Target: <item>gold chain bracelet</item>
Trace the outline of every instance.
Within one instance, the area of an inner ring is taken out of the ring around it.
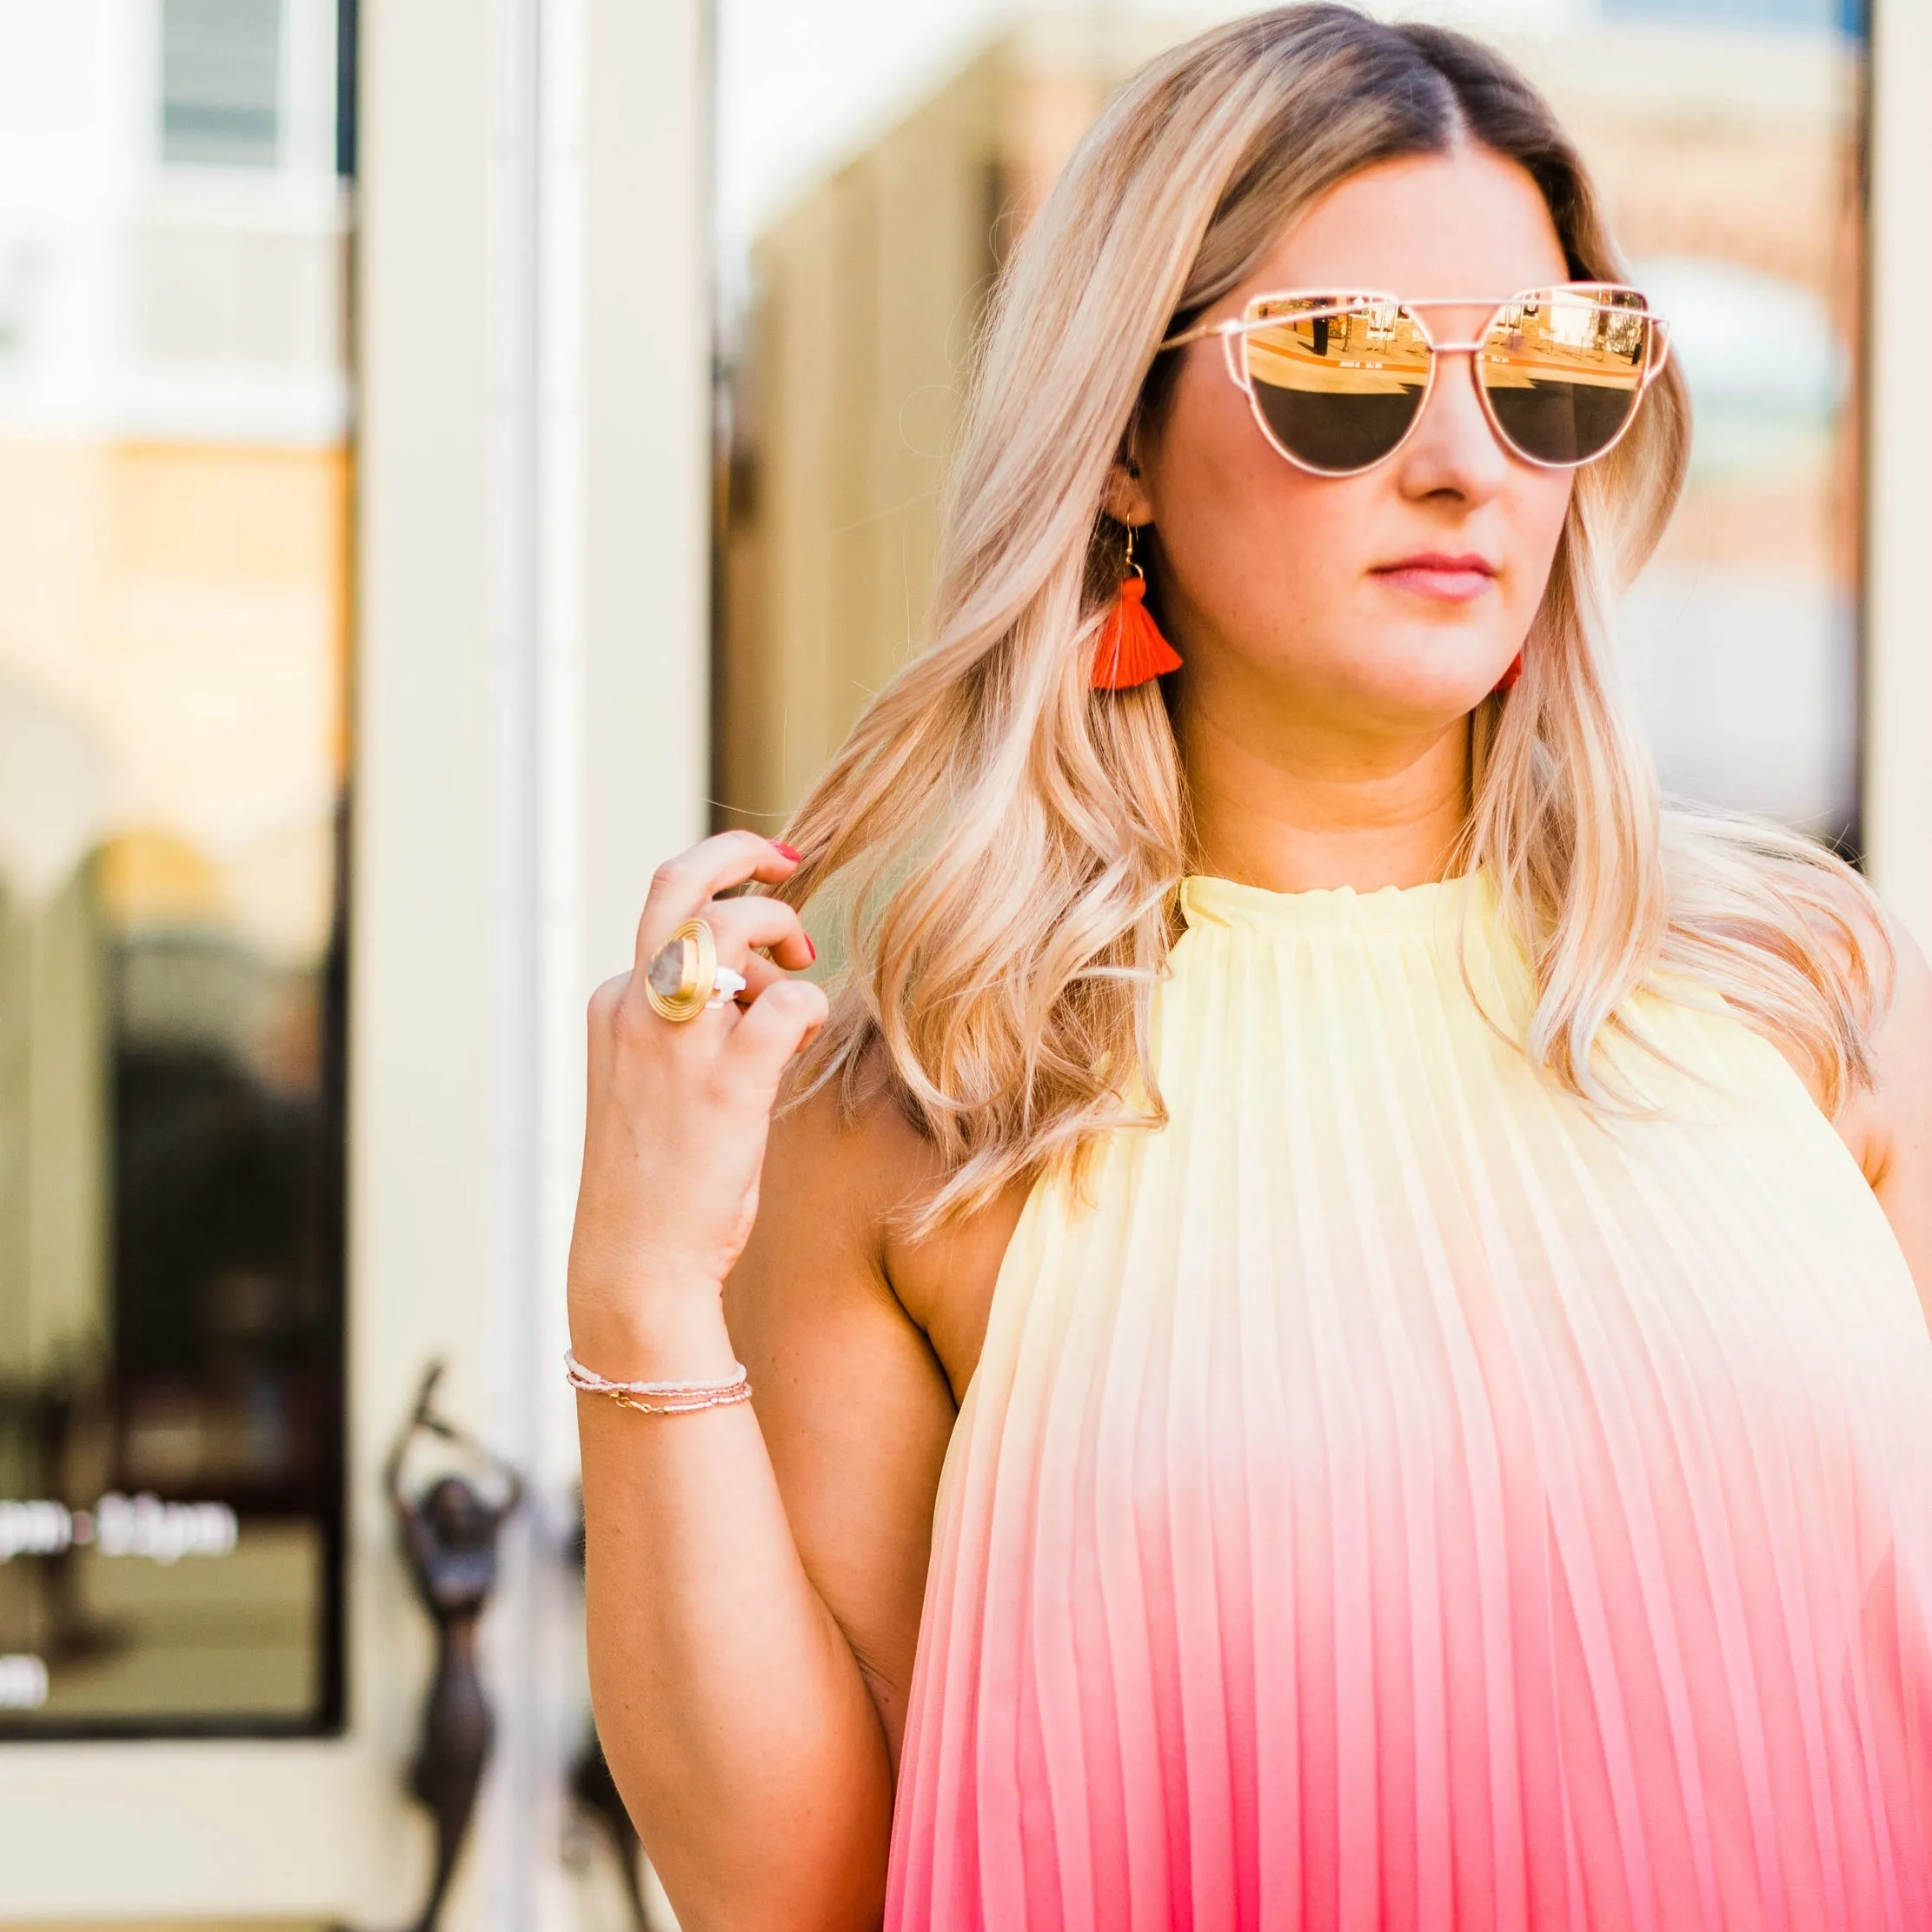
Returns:
[[[608,1396],[621,1406],[647,1414],[683,1414],[749,1400],[751,1391],[744,1364],[734,1363],[732,1376],[708,1381],[609,1381],[583,1366],[568,1349],[564,1358],[568,1382],[577,1392]]]

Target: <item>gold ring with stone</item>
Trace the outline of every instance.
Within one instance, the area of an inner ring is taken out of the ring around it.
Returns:
[[[709,1007],[721,1006],[743,989],[747,982],[741,974],[717,962],[714,935],[705,920],[694,918],[680,926],[650,961],[646,978],[645,993],[653,1010],[667,1021],[682,1023]]]

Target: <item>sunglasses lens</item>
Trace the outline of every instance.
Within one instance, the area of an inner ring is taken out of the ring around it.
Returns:
[[[1477,364],[1484,388],[1503,435],[1524,457],[1557,468],[1577,466],[1603,454],[1622,435],[1641,397],[1651,349],[1650,326],[1642,296],[1630,290],[1570,290],[1544,291],[1511,303],[1499,313],[1486,338]]]
[[[1296,312],[1310,303],[1272,304],[1261,313],[1266,326],[1248,330],[1242,338],[1248,380],[1258,415],[1277,446],[1301,464],[1325,474],[1345,475],[1369,468],[1391,454],[1416,420],[1430,377],[1428,344],[1415,320],[1391,304],[1375,304],[1308,315]]]

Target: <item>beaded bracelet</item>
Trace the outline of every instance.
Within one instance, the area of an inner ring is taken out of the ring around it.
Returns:
[[[734,1363],[734,1374],[714,1381],[681,1382],[670,1381],[612,1382],[587,1369],[567,1349],[564,1358],[568,1382],[578,1392],[609,1396],[621,1405],[646,1414],[680,1414],[743,1402],[750,1398],[751,1391],[744,1365]]]

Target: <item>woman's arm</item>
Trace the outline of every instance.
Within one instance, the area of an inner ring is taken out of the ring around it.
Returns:
[[[587,1155],[571,1258],[572,1345],[584,1364],[611,1379],[706,1379],[729,1373],[736,1339],[756,1390],[754,1403],[677,1416],[637,1414],[601,1397],[581,1397],[591,1678],[599,1729],[614,1776],[685,1929],[869,1927],[880,1916],[892,1804],[892,1748],[868,1680],[900,1689],[916,1627],[933,1484],[953,1412],[944,1379],[882,1280],[873,1210],[890,1178],[862,1133],[840,1138],[825,1110],[803,1110],[775,1132],[759,1195],[771,1109],[786,1064],[824,1014],[817,988],[786,979],[748,947],[800,966],[810,953],[792,912],[769,899],[712,900],[743,878],[782,879],[792,862],[750,834],[726,834],[695,848],[653,882],[632,974],[601,989],[592,1006]],[[642,969],[681,919],[700,911],[719,933],[720,958],[747,973],[749,1010],[706,1013],[681,1026],[659,1019],[641,997]],[[727,1331],[720,1288],[731,1275],[733,1327]]]
[[[775,1124],[765,1199],[746,1253],[727,1284],[724,1310],[757,1392],[756,1409],[801,1563],[853,1652],[879,1716],[892,1769],[895,1774],[918,1638],[938,1480],[957,1412],[946,1372],[886,1278],[885,1233],[892,1212],[927,1174],[931,1155],[889,1104],[841,1128],[835,1101],[821,1095]],[[984,1291],[976,1279],[958,1281],[962,1298],[976,1301]]]

